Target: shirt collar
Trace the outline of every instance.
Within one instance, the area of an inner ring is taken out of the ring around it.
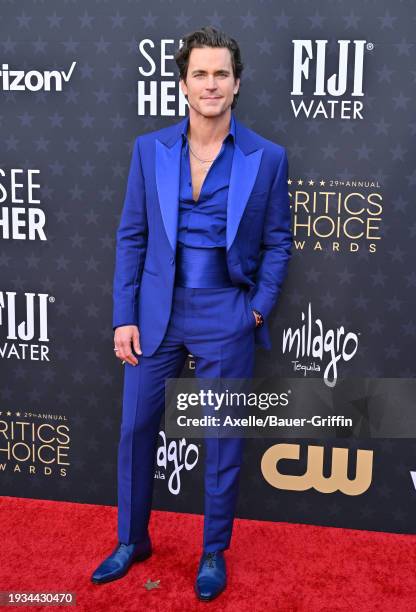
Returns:
[[[232,138],[233,142],[235,142],[235,121],[234,114],[232,111],[231,113],[230,128],[228,133],[224,140],[229,139],[230,135]],[[188,115],[181,131],[182,140],[183,144],[187,145],[187,133],[189,125],[189,113]]]

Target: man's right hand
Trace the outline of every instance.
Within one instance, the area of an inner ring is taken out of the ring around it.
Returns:
[[[135,325],[123,325],[116,328],[114,334],[114,348],[119,350],[115,353],[116,357],[122,361],[125,361],[134,366],[138,364],[138,360],[132,352],[132,346],[137,354],[142,354],[139,341],[139,328]]]

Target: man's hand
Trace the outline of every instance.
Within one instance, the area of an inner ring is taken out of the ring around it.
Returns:
[[[138,354],[142,354],[139,341],[139,328],[135,325],[123,325],[118,327],[117,327],[114,333],[114,348],[119,350],[114,354],[122,361],[126,361],[132,365],[137,365],[138,361],[132,352],[132,344],[135,352]]]
[[[257,328],[260,324],[261,323],[261,319],[258,315],[255,310],[252,310],[253,315],[255,319],[256,325],[255,327]]]

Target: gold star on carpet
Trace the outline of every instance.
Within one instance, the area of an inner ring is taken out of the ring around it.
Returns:
[[[160,579],[155,581],[152,581],[149,577],[144,585],[144,586],[147,590],[151,590],[155,588],[159,588]]]

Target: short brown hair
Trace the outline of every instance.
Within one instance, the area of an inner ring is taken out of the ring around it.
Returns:
[[[179,70],[179,78],[186,81],[189,59],[190,54],[193,48],[214,47],[228,48],[230,52],[233,71],[234,79],[240,79],[243,68],[239,46],[235,39],[229,36],[224,32],[218,30],[210,26],[205,26],[182,37],[183,43],[182,47],[176,51],[174,58]],[[239,94],[239,90],[234,96],[233,102],[231,108],[236,106]]]

